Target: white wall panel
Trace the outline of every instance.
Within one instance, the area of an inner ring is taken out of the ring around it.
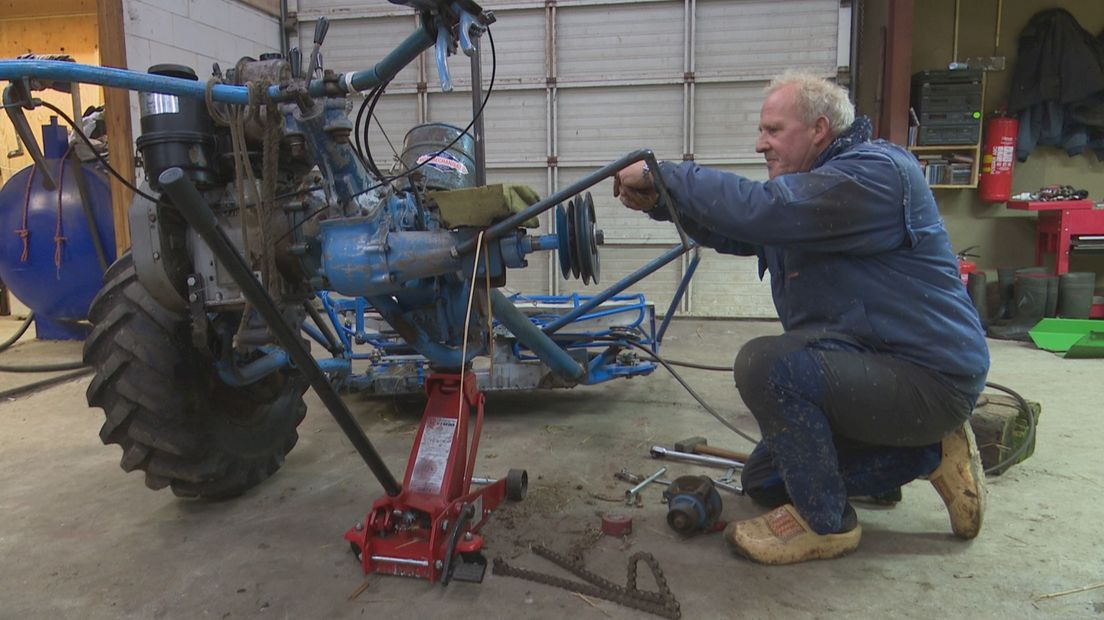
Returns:
[[[685,40],[682,26],[684,2],[629,3],[610,5],[561,7],[557,10],[556,45],[557,79],[564,83],[589,82],[602,84],[616,79],[629,79],[647,76],[664,76],[677,79],[682,77]]]
[[[839,12],[839,0],[697,0],[696,63],[695,70],[699,78],[716,75],[768,77],[785,69],[799,67],[820,71],[826,76],[834,76],[836,72],[836,52]]]
[[[761,81],[746,82],[708,83],[695,85],[695,102],[694,151],[697,158],[718,158],[763,159],[755,151],[760,108],[764,97],[763,89],[767,82]]]
[[[607,163],[633,150],[644,147],[652,148],[660,158],[682,159],[682,86],[656,86],[611,87],[576,89],[560,89],[558,97],[558,154],[564,165],[574,161]]]

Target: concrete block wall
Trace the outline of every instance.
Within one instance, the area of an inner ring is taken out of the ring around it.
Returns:
[[[261,53],[280,51],[278,18],[233,0],[124,0],[124,25],[128,69],[143,72],[154,64],[171,63],[186,65],[195,69],[202,82],[210,76],[212,64],[217,62],[224,70],[231,67],[243,56],[258,57]],[[137,94],[131,94],[131,108],[134,137],[140,136]]]

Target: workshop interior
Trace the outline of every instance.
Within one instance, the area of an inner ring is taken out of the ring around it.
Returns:
[[[0,617],[359,617],[368,613],[542,618],[921,617],[1091,617],[1104,612],[1100,431],[1104,331],[1104,4],[1064,0],[59,0],[11,0],[0,6],[0,340]],[[859,551],[834,561],[764,567],[734,556],[722,538],[726,525],[758,514],[741,478],[762,434],[733,383],[733,361],[743,343],[783,332],[759,258],[718,254],[688,234],[661,174],[653,174],[660,216],[631,212],[615,198],[614,177],[631,166],[690,161],[759,181],[769,179],[755,140],[765,85],[787,69],[803,69],[843,86],[876,136],[911,152],[932,192],[956,256],[958,276],[987,336],[992,368],[970,419],[989,492],[985,529],[972,541],[955,540],[937,492],[923,479],[854,502],[866,531]]]

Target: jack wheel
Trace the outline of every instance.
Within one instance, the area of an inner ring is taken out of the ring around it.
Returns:
[[[521,501],[526,497],[527,493],[528,478],[526,470],[520,469],[510,469],[506,478],[505,491],[506,498],[512,501]]]

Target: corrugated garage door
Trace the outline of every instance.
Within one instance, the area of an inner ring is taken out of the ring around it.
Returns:
[[[757,179],[766,179],[766,168],[753,149],[764,81],[784,69],[802,67],[833,78],[837,75],[841,19],[840,0],[564,0],[530,1],[485,0],[481,5],[494,11],[499,21],[492,27],[497,55],[496,83],[485,113],[488,182],[525,183],[545,195],[635,148],[651,147],[660,159],[681,160],[688,158]],[[411,10],[378,0],[292,0],[291,7],[299,21],[299,47],[309,51],[315,20],[322,15],[332,20],[323,55],[327,68],[345,72],[368,68],[412,31],[416,22]],[[469,68],[465,56],[450,57],[455,92],[441,93],[432,55],[426,54],[394,79],[376,110],[384,131],[373,125],[370,144],[377,161],[392,161],[406,131],[418,122],[437,121],[466,126],[472,115]],[[715,317],[774,317],[768,282],[759,282],[756,259],[721,256],[707,250],[679,313]],[[601,255],[603,288],[644,264],[678,241],[674,228],[626,210],[613,198],[611,181],[594,188],[598,225],[606,233]],[[511,272],[508,289],[529,294],[588,292],[579,280],[562,280],[552,254],[531,256],[529,268]],[[685,259],[672,263],[630,290],[645,293],[663,312],[689,262]],[[492,74],[489,45],[483,41],[483,87]],[[546,217],[542,229],[552,230]]]

